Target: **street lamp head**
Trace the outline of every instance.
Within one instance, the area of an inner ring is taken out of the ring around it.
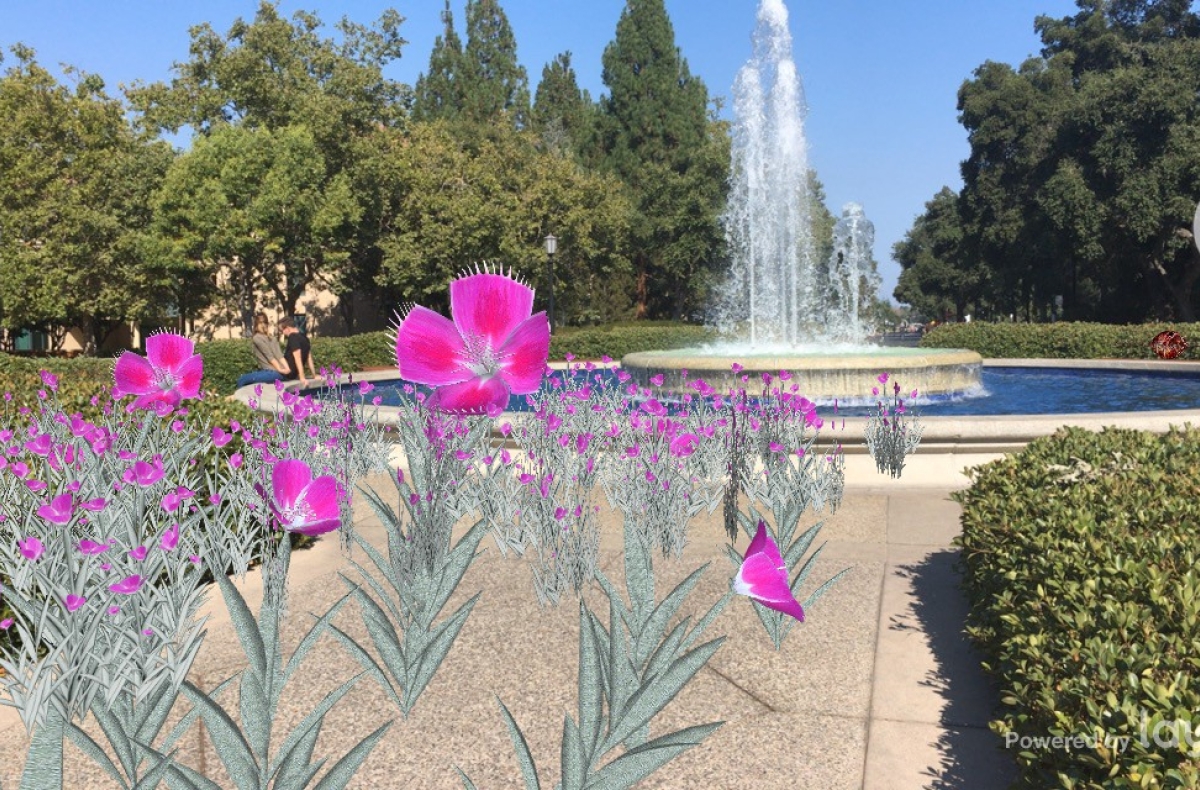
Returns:
[[[557,245],[557,239],[553,234],[545,236],[544,245],[545,250],[548,255],[553,255],[556,253]]]

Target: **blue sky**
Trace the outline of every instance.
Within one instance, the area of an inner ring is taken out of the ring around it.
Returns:
[[[788,0],[796,63],[803,79],[809,109],[806,125],[812,164],[826,187],[829,207],[839,216],[846,201],[860,202],[877,229],[875,253],[884,282],[883,295],[890,297],[900,270],[890,251],[942,185],[961,186],[959,163],[969,153],[964,129],[957,123],[956,90],[987,59],[1016,65],[1041,49],[1033,27],[1036,16],[1065,17],[1078,11],[1071,0]],[[203,3],[169,0],[112,0],[104,4],[87,0],[0,0],[0,46],[21,42],[36,49],[39,61],[53,71],[62,62],[102,76],[114,93],[118,84],[169,79],[173,63],[187,59],[190,26],[208,21],[223,34],[236,17],[253,18],[258,0],[207,0]],[[519,56],[535,89],[544,65],[560,52],[570,50],[580,83],[594,98],[603,93],[600,56],[613,37],[623,0],[500,0],[516,35]],[[704,80],[711,95],[729,97],[736,70],[748,59],[758,0],[665,0],[678,43],[693,72]],[[389,77],[411,84],[426,67],[435,36],[440,32],[442,0],[298,0],[281,0],[280,9],[286,16],[300,9],[316,12],[327,24],[346,16],[359,23],[374,22],[385,8],[395,7],[406,19],[401,31],[408,43],[401,59],[390,67]],[[465,0],[450,0],[457,27],[463,36]]]

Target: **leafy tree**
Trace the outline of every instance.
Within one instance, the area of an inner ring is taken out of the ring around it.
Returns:
[[[568,158],[538,150],[531,134],[507,129],[464,145],[447,122],[414,125],[405,133],[394,133],[380,176],[391,199],[391,230],[382,240],[383,257],[377,284],[395,296],[446,310],[446,283],[463,270],[489,261],[511,267],[538,289],[539,309],[544,309],[548,274],[541,240],[550,232],[559,237],[559,249],[555,259],[556,320],[561,324],[623,319],[630,304],[629,268],[625,253],[630,207],[619,184],[612,178],[588,173]]]
[[[1078,0],[1080,13],[1060,20],[1041,16],[1035,23],[1044,43],[1043,54],[1015,70],[1002,64],[985,63],[959,92],[959,109],[971,143],[971,156],[964,164],[963,212],[968,249],[993,275],[998,297],[1033,315],[1056,294],[1064,295],[1066,317],[1134,321],[1152,316],[1194,320],[1200,293],[1200,255],[1192,244],[1190,225],[1195,196],[1200,190],[1200,102],[1200,18],[1179,0]]]
[[[925,206],[925,212],[916,218],[913,226],[893,248],[893,257],[903,267],[894,295],[899,301],[909,304],[924,317],[943,319],[952,313],[962,322],[971,305],[978,307],[984,281],[980,268],[970,266],[964,243],[964,229],[958,206],[960,196],[948,187],[943,187]]]
[[[34,50],[18,45],[11,48],[18,62],[0,78],[0,282],[0,317],[7,328],[58,327],[56,346],[62,342],[62,326],[78,326],[83,330],[85,350],[91,354],[116,323],[156,314],[165,285],[177,274],[154,257],[144,230],[149,223],[148,196],[158,186],[173,156],[169,146],[138,134],[127,122],[123,103],[106,95],[101,78],[68,68],[67,75],[77,81],[73,92],[36,63]]]
[[[310,139],[313,159],[325,168],[319,178],[307,169],[295,187],[327,206],[338,205],[337,211],[305,209],[314,216],[360,217],[358,222],[334,222],[310,229],[306,238],[293,227],[294,217],[275,215],[281,226],[258,229],[265,238],[289,240],[283,249],[301,256],[285,263],[287,279],[268,288],[289,311],[308,279],[330,283],[344,295],[352,288],[366,287],[378,268],[377,240],[383,217],[367,213],[380,207],[379,201],[364,201],[357,208],[342,204],[349,183],[361,182],[361,174],[371,169],[358,159],[378,149],[368,138],[403,122],[403,85],[385,77],[382,68],[400,56],[405,41],[398,35],[402,17],[393,10],[386,11],[375,25],[369,27],[344,19],[336,25],[337,39],[322,37],[320,18],[300,11],[289,20],[280,16],[275,6],[262,1],[252,22],[237,19],[223,37],[206,24],[193,28],[189,61],[176,65],[176,76],[169,82],[135,86],[127,92],[147,128],[176,131],[189,125],[204,139],[230,126],[267,132],[257,150]],[[159,225],[176,250],[196,247],[175,242],[188,237],[189,229]],[[343,315],[352,326],[351,299],[342,299]],[[270,261],[248,263],[252,270],[270,271]],[[229,153],[232,137],[218,145]],[[324,249],[310,248],[319,239]]]
[[[639,318],[670,314],[680,318],[688,305],[700,302],[697,273],[719,258],[724,241],[718,217],[723,207],[728,170],[728,131],[708,114],[708,92],[702,81],[692,76],[674,41],[674,33],[662,0],[628,0],[619,20],[614,40],[604,49],[602,78],[610,93],[602,98],[598,129],[604,166],[617,174],[632,192],[635,210],[632,232]]]
[[[463,91],[463,116],[467,121],[480,124],[494,124],[502,115],[519,128],[527,123],[529,108],[528,80],[525,70],[517,60],[515,37],[498,0],[468,0],[466,8],[467,41],[462,60]]]
[[[304,125],[274,130],[226,125],[196,139],[191,150],[179,157],[171,168],[157,197],[156,216],[164,237],[172,240],[177,260],[201,261],[210,275],[224,270],[225,295],[235,304],[234,311],[249,331],[259,291],[270,293],[287,314],[294,313],[297,300],[307,286],[346,257],[347,251],[339,245],[343,227],[360,219],[348,176],[342,174],[328,180],[325,162],[312,133]]]
[[[571,52],[562,52],[543,68],[542,76],[537,88],[532,113],[533,127],[548,148],[580,154],[589,135],[592,117],[592,105],[589,94],[579,88],[575,71],[571,63]]]
[[[428,71],[419,77],[415,86],[412,116],[414,120],[426,121],[457,118],[465,103],[465,90],[463,68],[463,51],[461,42],[455,30],[449,0],[446,0],[442,15],[443,33],[436,38],[430,57]]]

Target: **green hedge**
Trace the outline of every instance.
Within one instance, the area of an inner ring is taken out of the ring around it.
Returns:
[[[1098,434],[1068,427],[976,472],[972,487],[953,496],[963,505],[961,545],[964,589],[971,604],[967,631],[986,655],[986,665],[1002,686],[1002,712],[991,728],[1011,740],[1027,786],[1073,788],[1200,787],[1200,705],[1200,474],[1200,430],[1191,427],[1164,435],[1112,428]],[[1052,748],[1046,742],[1014,739],[1082,736],[1090,741],[1081,749]],[[1179,748],[1164,747],[1174,736],[1182,742]],[[1185,730],[1199,747],[1190,753]],[[1123,752],[1112,738],[1128,738]]]
[[[703,326],[676,322],[654,322],[642,321],[590,328],[560,328],[552,335],[549,356],[552,361],[562,361],[568,352],[580,359],[599,360],[602,356],[607,355],[617,361],[626,354],[652,350],[682,348],[697,345],[715,340],[717,335],[714,331]]]
[[[1161,324],[1121,325],[1085,323],[1028,324],[972,322],[940,325],[920,339],[920,346],[928,348],[961,348],[975,351],[987,358],[1155,359],[1149,343],[1159,332],[1173,330],[1184,336],[1192,345],[1179,359],[1200,359],[1200,324]]]

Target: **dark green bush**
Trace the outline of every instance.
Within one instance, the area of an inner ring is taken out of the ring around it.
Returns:
[[[1091,741],[1081,750],[1013,747],[1026,786],[1074,788],[1157,788],[1200,787],[1200,760],[1184,739],[1187,732],[1200,745],[1200,548],[1196,536],[1200,513],[1200,430],[1191,427],[1164,435],[1112,428],[1097,434],[1072,427],[1031,443],[1024,451],[977,469],[972,486],[954,496],[963,506],[961,545],[964,589],[971,605],[967,631],[986,655],[985,666],[1001,684],[1003,711],[991,727],[997,734],[1036,738],[1083,736]],[[1163,748],[1173,734],[1181,740],[1180,748]],[[1112,738],[1130,738],[1122,752]]]
[[[986,358],[1001,358],[1156,359],[1149,342],[1160,332],[1170,330],[1177,331],[1193,344],[1179,359],[1200,359],[1195,344],[1200,342],[1200,324],[1163,324],[1119,325],[1088,323],[1027,324],[972,322],[938,326],[921,339],[919,346],[929,348],[961,348],[975,351]]]

